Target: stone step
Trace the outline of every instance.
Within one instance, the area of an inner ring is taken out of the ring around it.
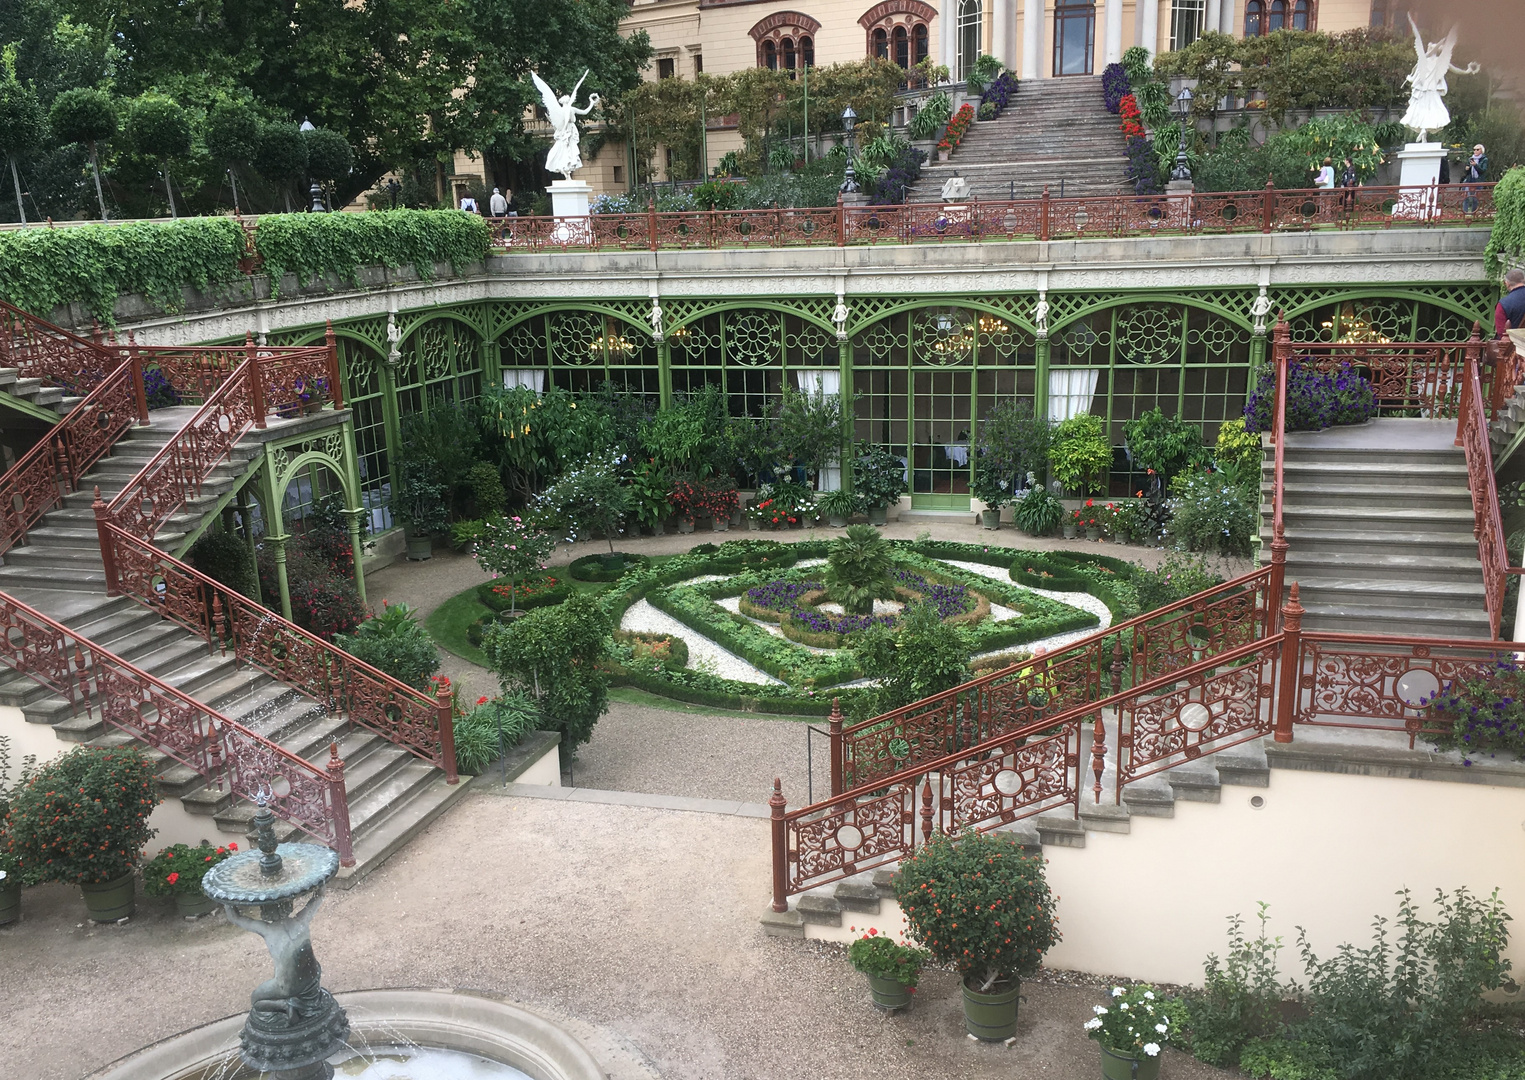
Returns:
[[[404,802],[388,806],[386,814],[376,819],[368,819],[354,837],[355,866],[341,869],[335,881],[339,888],[348,888],[365,878],[468,793],[471,778],[463,777],[454,785],[448,784],[441,770],[431,768],[431,777],[428,783],[419,788]]]
[[[1460,558],[1475,557],[1478,545],[1470,530],[1462,524],[1451,531],[1384,531],[1376,542],[1378,546],[1401,549],[1411,553]],[[1343,529],[1293,526],[1285,528],[1285,538],[1290,545],[1302,551],[1368,550],[1375,544],[1371,532],[1358,528]],[[1264,542],[1269,545],[1271,538],[1268,530],[1263,536]]]
[[[1375,484],[1356,484],[1333,481],[1299,481],[1287,481],[1283,486],[1283,507],[1294,506],[1300,510],[1319,506],[1391,508],[1395,510],[1409,508],[1418,510],[1463,508],[1470,514],[1472,506],[1471,492],[1465,484],[1415,484],[1399,488],[1386,487]]]
[[[1305,615],[1302,627],[1307,630],[1341,633],[1385,634],[1409,636],[1477,638],[1488,639],[1491,635],[1487,609],[1472,613],[1438,609],[1424,609],[1420,612],[1407,608],[1370,605],[1304,603]]]
[[[1322,576],[1331,576],[1331,572],[1340,572],[1338,576],[1357,576],[1364,579],[1388,579],[1468,582],[1481,579],[1481,568],[1475,556],[1471,559],[1392,553],[1326,552],[1302,553],[1290,548],[1287,555],[1287,581],[1296,580],[1310,569]]]

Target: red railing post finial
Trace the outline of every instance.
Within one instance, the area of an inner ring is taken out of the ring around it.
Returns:
[[[1044,185],[1040,203],[1039,230],[1038,240],[1047,242],[1050,237],[1050,193],[1048,185]]]
[[[773,886],[772,910],[780,913],[788,910],[787,853],[787,838],[785,816],[786,801],[781,791],[781,778],[775,777],[772,795],[769,799],[773,864],[772,868]]]
[[[1102,787],[1102,777],[1104,772],[1106,749],[1104,716],[1099,710],[1095,716],[1093,727],[1093,742],[1091,753],[1094,778],[1093,793],[1093,802],[1099,804]],[[1120,730],[1121,704],[1118,705],[1119,728]],[[1077,803],[1075,816],[1078,818],[1079,807]]]
[[[846,231],[845,222],[846,210],[843,196],[840,191],[837,197],[835,211],[835,221],[837,237],[837,247],[845,246],[845,235]]]
[[[331,801],[335,836],[334,849],[340,857],[341,866],[351,866],[355,864],[344,774],[345,764],[339,755],[337,741],[330,743],[330,755],[326,771],[330,786]]]
[[[445,771],[447,784],[453,785],[458,782],[457,768],[453,738],[453,694],[450,686],[446,683],[440,683],[436,692],[436,704],[439,728],[440,764]]]
[[[108,596],[116,596],[120,592],[116,566],[115,545],[109,529],[111,522],[108,506],[102,497],[99,486],[95,486],[92,509],[96,523],[105,579],[106,592]]]
[[[1262,195],[1262,232],[1268,234],[1273,231],[1274,217],[1274,183],[1272,178],[1268,176]]]
[[[1299,584],[1294,581],[1291,586],[1290,596],[1282,608],[1282,639],[1279,661],[1281,666],[1277,698],[1275,704],[1274,740],[1279,743],[1293,742],[1293,726],[1301,680],[1301,620],[1305,612],[1299,601]]]
[[[844,765],[843,719],[839,705],[839,698],[833,698],[831,712],[829,718],[828,729],[830,744],[830,790],[833,797],[842,794]]]

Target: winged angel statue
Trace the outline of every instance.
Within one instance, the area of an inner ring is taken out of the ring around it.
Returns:
[[[575,170],[582,167],[579,144],[578,116],[587,116],[600,102],[598,94],[590,94],[588,107],[577,109],[573,103],[582,84],[589,72],[585,70],[572,92],[558,98],[548,84],[536,72],[531,72],[532,79],[539,92],[549,120],[554,130],[554,140],[546,161],[547,172],[558,173],[570,181]]]
[[[1411,14],[1409,20],[1414,33],[1417,63],[1405,81],[1411,82],[1411,96],[1408,109],[1400,122],[1419,132],[1419,142],[1424,142],[1426,133],[1444,128],[1451,117],[1442,99],[1448,91],[1446,77],[1448,73],[1473,74],[1481,69],[1476,61],[1463,68],[1455,67],[1451,62],[1457,38],[1457,27],[1453,27],[1444,39],[1425,45],[1418,27]]]

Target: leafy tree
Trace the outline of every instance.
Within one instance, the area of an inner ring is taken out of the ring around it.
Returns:
[[[607,710],[608,676],[600,667],[611,646],[612,622],[596,599],[578,593],[561,604],[533,610],[506,625],[493,625],[483,637],[483,647],[498,674],[505,695],[523,688],[533,693],[552,728],[562,733],[561,751],[564,759],[570,759],[576,748],[589,739],[599,717]]]
[[[171,162],[188,156],[191,150],[192,129],[187,111],[172,99],[161,94],[148,93],[135,100],[129,110],[125,130],[129,144],[141,155],[158,161],[162,172],[172,217],[178,216],[171,185]]]
[[[265,124],[260,127],[254,164],[259,173],[272,183],[280,186],[286,212],[292,211],[290,196],[292,183],[306,171],[308,164],[308,145],[297,125],[290,122]]]
[[[829,549],[824,579],[829,595],[840,604],[847,614],[864,615],[872,613],[874,599],[887,599],[895,596],[890,574],[893,566],[891,545],[873,525],[855,524],[848,527],[846,535],[832,542]]]
[[[993,476],[1005,491],[1012,492],[1021,486],[1028,472],[1035,473],[1040,481],[1045,468],[1052,432],[1047,419],[1035,416],[1030,402],[1009,399],[992,407],[979,425],[978,442],[981,463],[990,469]]]
[[[909,604],[893,632],[879,625],[856,635],[853,646],[861,668],[867,677],[879,680],[879,686],[859,700],[866,703],[867,715],[883,713],[959,685],[970,677],[968,638],[958,627],[944,623],[929,603]]]
[[[785,384],[778,410],[779,438],[785,454],[814,477],[841,456],[842,448],[848,437],[848,423],[844,417],[841,396],[836,394],[826,394],[820,387],[801,391]]]
[[[321,128],[315,128],[302,133],[307,147],[307,173],[315,180],[330,187],[336,182],[348,176],[354,165],[354,152],[339,132]]]
[[[20,82],[16,73],[16,47],[11,45],[0,56],[0,87],[0,150],[8,159],[21,224],[26,223],[17,159],[37,149],[46,140],[47,122],[34,86]]]
[[[111,96],[104,90],[85,87],[78,87],[64,92],[55,99],[49,113],[49,119],[54,137],[61,142],[85,144],[88,148],[90,161],[102,221],[108,217],[102,191],[98,161],[98,145],[118,133],[119,121]]]
[[[236,174],[236,166],[254,160],[259,151],[261,129],[259,115],[252,101],[246,98],[224,97],[217,101],[208,114],[204,136],[208,152],[215,161],[226,168],[233,187],[235,206],[238,202]]]
[[[606,453],[589,455],[571,468],[536,499],[535,508],[548,522],[553,522],[562,528],[569,543],[594,533],[601,533],[608,542],[611,555],[614,551],[614,541],[631,509],[630,489],[620,482],[616,469],[624,460],[623,455],[611,460]]]

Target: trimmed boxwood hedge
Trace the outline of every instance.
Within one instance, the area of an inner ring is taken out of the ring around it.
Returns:
[[[628,574],[645,567],[650,563],[650,557],[631,553],[622,553],[624,557],[624,563],[619,570],[606,570],[602,565],[603,554],[595,554],[582,557],[569,564],[568,572],[573,579],[586,582],[603,583],[613,582]]]
[[[544,592],[528,596],[518,595],[512,603],[508,597],[499,594],[494,590],[503,583],[500,581],[490,581],[477,587],[477,599],[495,613],[511,610],[511,607],[520,610],[527,610],[559,604],[570,598],[574,591],[569,582],[561,581],[554,587]]]

